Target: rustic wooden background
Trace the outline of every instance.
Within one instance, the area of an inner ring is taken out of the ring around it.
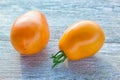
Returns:
[[[0,0],[0,80],[120,80],[120,0]],[[101,25],[105,32],[106,36],[106,40],[104,45],[97,55],[93,56],[93,57],[74,62],[72,61],[68,61],[68,64],[69,68],[65,68],[64,64],[60,64],[57,68],[53,69],[51,69],[52,60],[49,58],[51,54],[53,54],[57,52],[58,51],[58,47],[57,47],[59,39],[65,29],[70,25],[75,22],[80,20],[93,20],[97,22]],[[21,55],[17,52],[15,50],[12,46],[10,42],[10,31],[12,24],[17,17],[26,12],[30,10],[37,10],[41,11],[45,14],[48,21],[51,33],[51,35],[49,43],[45,49],[41,52],[38,54],[31,56],[23,56]]]

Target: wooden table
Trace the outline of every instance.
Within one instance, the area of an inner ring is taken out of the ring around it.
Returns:
[[[0,0],[0,80],[120,80],[120,0]],[[66,28],[73,23],[80,20],[93,20],[97,22],[101,25],[105,32],[106,36],[106,40],[104,45],[100,51],[94,56],[90,58],[85,59],[78,61],[73,62],[73,61],[68,60],[68,68],[65,67],[64,64],[60,64],[57,68],[53,69],[51,69],[52,61],[50,58],[50,56],[58,51],[58,43],[59,39],[63,33]],[[10,42],[10,30],[13,23],[16,18],[22,14],[31,10],[37,10],[41,11],[45,14],[48,21],[51,33],[51,35],[49,43],[45,49],[41,52],[35,55],[31,56],[22,56],[17,52],[15,50],[12,46]]]

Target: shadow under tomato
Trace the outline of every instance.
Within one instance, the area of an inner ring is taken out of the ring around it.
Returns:
[[[28,56],[21,55],[21,66],[22,72],[23,80],[29,79],[35,77],[37,78],[38,76],[39,78],[38,74],[42,74],[42,72],[41,72],[44,67],[47,63],[48,59],[48,53],[47,49],[45,49],[40,52],[34,55]]]
[[[118,80],[116,79],[117,75],[119,75],[118,71],[110,64],[104,60],[105,59],[98,57],[94,56],[86,59],[84,59],[77,61],[72,61],[68,60],[68,68],[70,73],[71,71],[71,74],[75,77],[79,77],[77,78],[81,77],[86,80],[110,80],[111,78],[115,80]]]
[[[83,59],[76,61],[74,61],[68,60],[68,65],[70,70],[71,68],[71,71],[78,73],[82,73],[80,72],[85,73],[87,72],[85,71],[90,72],[92,72],[90,71],[94,72],[96,68],[97,67],[99,66],[97,65],[101,63],[99,59],[95,57],[91,57],[89,58]]]
[[[27,56],[23,55],[21,55],[21,66],[22,64],[24,68],[25,66],[28,67],[32,67],[30,68],[35,67],[37,67],[43,64],[41,63],[46,60],[47,60],[47,57],[46,56],[48,55],[45,49],[40,52],[34,55]]]

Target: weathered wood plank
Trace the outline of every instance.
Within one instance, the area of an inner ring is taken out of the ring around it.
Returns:
[[[119,3],[120,1],[118,0],[100,0],[98,3],[98,0],[94,0],[88,1],[90,0],[83,0],[85,1],[81,0],[73,0],[75,1],[71,0],[63,0],[65,1],[57,0],[52,1],[54,0],[43,0],[45,1],[41,0],[26,0],[28,1],[20,0],[21,1],[15,0],[5,0],[7,1],[1,0],[0,3],[1,7],[5,8],[6,7],[14,6],[18,5],[20,9],[21,8],[30,9],[34,9],[39,8],[41,10],[62,10],[63,12],[63,10],[67,11],[65,10],[69,11],[67,10],[72,11],[79,11],[81,7],[82,8],[97,8],[101,10],[102,8],[102,10],[105,9],[110,10],[110,8],[112,8],[116,11],[119,11],[113,8],[116,7],[114,6],[119,7]]]
[[[38,54],[31,56],[22,56],[17,52],[15,51],[9,41],[0,41],[0,63],[1,61],[0,68],[0,79],[12,79],[27,80],[32,79],[30,80],[35,80],[39,79],[46,80],[48,79],[53,80],[59,79],[58,80],[64,79],[62,80],[75,80],[73,79],[80,80],[102,80],[119,80],[120,78],[120,66],[119,68],[120,60],[120,49],[117,47],[120,47],[120,44],[115,43],[109,44],[110,43],[105,43],[105,44],[98,54],[93,57],[85,59],[78,61],[72,62],[74,61],[68,61],[69,68],[65,68],[63,64],[61,64],[55,69],[51,69],[52,60],[50,59],[50,55],[57,52],[57,41],[49,42],[48,46],[39,54]]]
[[[120,12],[119,0],[99,0],[101,1],[94,0],[88,1],[90,0],[77,0],[71,1],[67,0],[63,1],[59,0],[54,1],[50,0],[52,1],[44,0],[45,1],[34,0],[26,0],[28,1],[20,0],[21,1],[15,0],[5,0],[7,1],[1,0],[0,5],[1,10],[0,11],[1,13],[1,17],[6,18],[5,20],[6,21],[6,19],[10,19],[11,20],[7,20],[8,22],[15,18],[19,15],[29,10],[39,10],[44,12],[48,18],[48,19],[50,26],[56,26],[56,23],[59,26],[65,26],[70,24],[76,21],[84,19],[89,19],[101,22],[103,24],[113,24],[119,23],[118,20],[120,21],[118,17],[120,17],[120,15],[119,10]],[[117,19],[117,23],[116,21]]]
[[[51,33],[51,39],[59,39],[63,32],[67,27],[68,26],[77,21],[86,19],[91,20],[97,21],[103,28],[105,32],[106,36],[106,42],[120,42],[120,37],[119,33],[120,29],[119,24],[120,26],[120,12],[119,14],[120,9],[119,4],[117,0],[113,1],[104,1],[105,0],[97,1],[98,0],[92,1],[88,1],[86,0],[81,3],[81,1],[77,0],[71,2],[66,0],[67,1],[61,1],[57,0],[53,2],[54,1],[36,1],[32,0],[28,1],[24,1],[23,5],[22,2],[23,1],[11,0],[12,1],[7,0],[7,2],[1,1],[0,4],[1,5],[0,8],[1,8],[0,13],[0,20],[1,24],[0,27],[0,40],[9,40],[9,37],[10,29],[13,23],[16,18],[17,17],[22,14],[32,9],[43,11],[43,14],[44,12],[46,16],[49,24],[50,25]],[[53,34],[58,31],[59,33],[57,34]],[[86,6],[81,5],[83,4],[86,4]],[[25,5],[29,4],[28,5],[28,6]],[[92,4],[95,3],[97,4]],[[54,7],[56,8],[51,8]],[[8,1],[8,5],[7,3]],[[102,3],[104,2],[104,4]],[[41,3],[43,4],[40,4]],[[4,6],[6,7],[3,7]]]
[[[120,27],[116,27],[112,26],[114,27],[104,27],[104,31],[105,31],[106,38],[105,42],[110,43],[116,43],[114,42],[119,43],[120,43],[120,35],[119,30],[120,32]],[[65,29],[67,29],[67,25],[66,27],[58,26],[60,27],[56,26],[57,27],[53,26],[50,26],[50,37],[51,35],[50,40],[59,40],[63,33],[64,33]],[[3,27],[0,26],[1,28],[0,34],[1,32],[0,36],[0,40],[3,41],[9,41],[10,39],[10,27],[7,26]]]
[[[104,55],[112,56],[116,56],[120,57],[120,48],[119,50],[120,46],[120,43],[104,43],[104,44],[100,51],[99,52]],[[13,53],[13,56],[15,52],[16,54],[16,52],[12,46],[13,45],[9,42],[11,41],[0,41],[0,50],[1,54],[5,57],[3,58],[7,58],[10,57],[6,55],[12,55]],[[48,51],[47,52],[51,54],[57,52],[58,48],[58,40],[51,40],[48,44],[47,49]],[[56,52],[51,52],[54,51]],[[5,55],[7,56],[4,56]]]

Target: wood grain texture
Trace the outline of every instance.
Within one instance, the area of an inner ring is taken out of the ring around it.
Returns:
[[[60,36],[67,27],[73,23],[80,20],[93,20],[99,23],[103,28],[105,32],[106,36],[106,42],[120,42],[120,37],[119,33],[120,29],[119,24],[120,26],[120,9],[119,2],[114,0],[113,1],[105,0],[98,1],[96,0],[90,1],[86,0],[84,1],[80,0],[76,1],[58,1],[60,0],[52,1],[41,1],[35,0],[37,1],[31,0],[26,1],[22,0],[20,1],[12,0],[5,2],[7,1],[1,1],[0,4],[1,5],[0,8],[1,8],[0,13],[0,18],[1,16],[0,21],[1,22],[0,29],[1,27],[0,32],[1,33],[0,36],[1,36],[0,40],[9,40],[9,37],[10,29],[14,21],[17,17],[30,10],[37,10],[41,11],[45,14],[49,24],[51,30],[51,39],[59,38]],[[53,33],[57,32],[57,31],[59,32],[57,37],[56,38],[56,34],[52,34]]]
[[[120,1],[118,0],[65,0],[0,0],[0,53],[0,80],[120,80],[120,32],[119,34],[120,28]],[[104,45],[100,51],[94,56],[90,58],[85,59],[78,61],[73,62],[68,60],[68,63],[69,67],[67,68],[63,65],[65,64],[60,64],[57,68],[53,69],[51,69],[52,60],[49,58],[50,56],[58,51],[58,47],[57,46],[59,39],[63,33],[66,28],[73,23],[80,20],[87,20],[93,20],[99,23],[104,30],[106,35],[106,40]],[[16,18],[29,10],[37,10],[41,11],[45,14],[48,21],[50,27],[51,35],[50,40],[48,45],[44,50],[37,54],[32,56],[25,56],[21,55],[17,52],[15,50],[10,43],[10,30],[13,23]]]
[[[23,56],[19,54],[19,53],[15,51],[9,41],[0,41],[0,49],[2,54],[0,57],[0,62],[3,64],[0,64],[0,78],[2,79],[6,79],[6,80],[10,78],[12,80],[12,79],[29,80],[48,80],[46,79],[54,80],[58,79],[59,80],[75,80],[73,79],[80,80],[87,80],[85,79],[92,80],[119,80],[120,78],[120,66],[119,68],[120,60],[120,53],[114,53],[115,51],[119,52],[119,49],[116,49],[116,47],[120,47],[120,45],[116,45],[115,43],[111,44],[109,43],[105,43],[105,44],[99,53],[93,57],[85,59],[79,61],[71,62],[73,61],[68,61],[69,68],[64,68],[66,67],[62,64],[60,64],[57,68],[53,69],[51,68],[52,62],[52,61],[50,58],[51,54],[57,52],[57,42],[49,42],[48,46],[41,52],[38,54],[31,56]],[[116,54],[116,56],[113,55]],[[109,47],[109,51],[108,49]]]

